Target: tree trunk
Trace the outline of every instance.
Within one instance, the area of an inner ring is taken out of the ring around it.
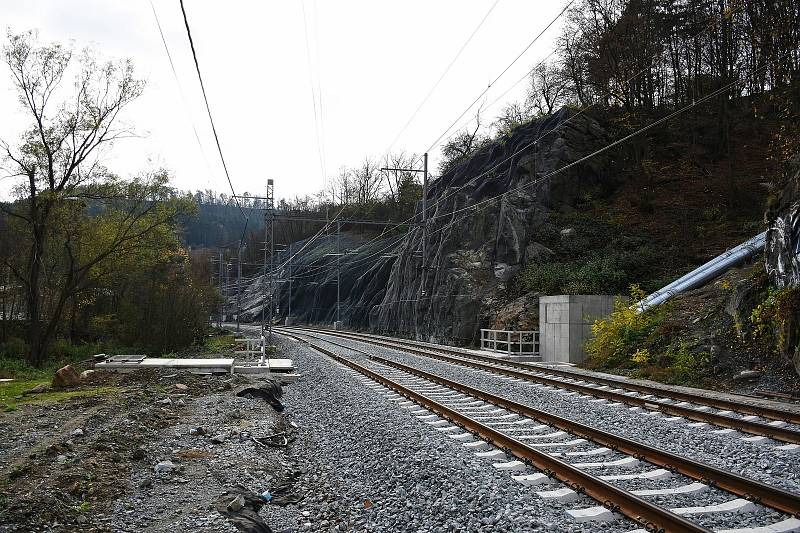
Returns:
[[[38,366],[43,362],[45,346],[42,341],[41,328],[40,285],[40,279],[42,266],[41,259],[43,257],[45,240],[44,229],[44,224],[37,222],[33,224],[33,242],[31,248],[31,255],[28,261],[29,282],[26,295],[29,319],[28,340],[30,347],[29,361],[33,366]],[[34,207],[32,211],[36,217],[38,209]]]

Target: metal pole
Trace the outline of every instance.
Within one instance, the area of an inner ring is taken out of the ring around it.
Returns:
[[[270,286],[270,301],[269,324],[269,336],[268,341],[271,346],[273,342],[273,332],[272,328],[275,309],[274,268],[274,222],[272,209],[270,209],[270,213],[269,215],[271,220],[270,225],[270,263],[269,267],[270,271],[270,276],[269,280]]]
[[[237,268],[237,302],[236,325],[236,332],[238,333],[240,330],[241,296],[241,276],[242,272],[241,265],[242,264],[241,257],[242,249],[241,244],[238,249]]]
[[[292,267],[292,243],[290,237],[289,250],[289,258],[288,262],[289,270],[289,275],[288,284],[289,282],[288,297],[287,318],[289,323],[291,323],[291,314],[292,292],[292,274],[293,276]]]
[[[219,281],[220,294],[222,297],[221,307],[218,322],[218,327],[222,328],[222,323],[224,311],[224,299],[223,286],[224,280],[223,267],[223,252],[221,249],[219,252],[219,276],[218,283]]]
[[[267,216],[265,212],[265,244],[263,252],[262,279],[262,287],[266,286],[266,277],[269,275],[267,271],[267,251],[266,242],[268,238]],[[261,324],[262,340],[264,337],[264,333],[266,325],[265,318],[266,294],[263,294],[263,297],[261,313]]]
[[[340,260],[341,256],[340,247],[341,223],[337,220],[337,244],[336,248],[337,260],[337,296],[336,319],[337,323],[340,322]]]
[[[425,153],[423,159],[423,183],[422,206],[423,231],[422,246],[422,281],[423,283],[422,296],[426,295],[426,269],[425,264],[427,245],[427,202],[428,180],[428,153]]]

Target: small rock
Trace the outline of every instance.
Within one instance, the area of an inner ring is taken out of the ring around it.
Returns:
[[[147,488],[152,487],[153,483],[152,479],[148,478],[146,478],[139,483],[139,488]]]
[[[190,388],[186,385],[181,383],[177,383],[174,388],[180,391],[186,391]]]
[[[267,490],[267,491],[262,492],[260,496],[264,501],[269,502],[272,500],[272,496],[271,492]],[[306,516],[305,513],[304,516]]]
[[[44,383],[40,383],[42,384],[37,385],[31,389],[27,390],[22,394],[36,394],[46,392],[48,389],[48,385]]]
[[[62,464],[66,463],[68,458],[67,457],[66,455],[58,455],[57,458],[58,463]]]
[[[80,373],[80,379],[83,381],[89,380],[94,373],[95,375],[95,370],[88,369]]]
[[[163,473],[170,472],[176,469],[177,465],[168,460],[158,463],[154,468],[156,473]]]
[[[66,365],[58,370],[55,374],[52,381],[52,387],[56,389],[64,389],[74,387],[80,385],[80,376],[71,365]]]
[[[744,370],[732,378],[736,381],[747,381],[756,380],[762,376],[762,372],[755,370]]]
[[[217,435],[215,436],[210,438],[210,442],[214,444],[221,444],[225,442],[227,438],[223,435]]]
[[[84,432],[83,429],[79,428],[76,428],[69,434],[73,437],[80,437],[84,436]]]
[[[157,403],[163,405],[170,405],[172,404],[172,400],[168,397],[166,398],[165,398],[156,402]]]
[[[576,233],[575,229],[573,228],[565,228],[560,231],[560,234],[562,238],[567,238],[574,237]]]
[[[240,494],[227,505],[227,510],[233,512],[237,512],[241,510],[244,506],[245,501],[244,496]]]
[[[197,436],[202,436],[206,434],[206,432],[203,427],[196,427],[198,428],[194,428],[190,429],[190,435]]]

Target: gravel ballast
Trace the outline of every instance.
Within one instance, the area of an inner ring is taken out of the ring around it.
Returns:
[[[449,364],[395,350],[339,339],[331,339],[337,343],[352,346],[451,379],[557,414],[685,456],[793,491],[798,488],[798,455],[772,450],[778,442],[752,443],[706,433],[713,427],[694,429],[686,427],[686,421],[668,421],[662,416],[653,417],[631,412],[625,407],[613,407],[591,403],[576,396],[567,396],[556,390],[551,390],[485,372]],[[763,525],[781,520],[781,514],[761,508],[757,512],[738,515],[716,515],[698,519],[702,524],[718,527],[742,527],[746,525]],[[677,506],[702,505],[712,502],[719,503],[735,496],[714,490],[694,500],[685,497],[675,500]],[[327,345],[330,350],[363,363],[365,359],[363,354],[338,346]],[[654,488],[652,482],[643,487],[641,481],[628,483],[624,488]],[[668,486],[680,485],[673,480]],[[608,458],[620,458],[616,455]]]
[[[437,431],[385,396],[386,390],[367,384],[354,372],[300,343],[295,343],[290,352],[303,378],[286,390],[285,401],[300,426],[294,452],[307,475],[298,482],[309,490],[309,497],[298,505],[309,521],[303,523],[303,529],[315,531],[418,531],[422,532],[477,531],[629,531],[637,526],[625,519],[606,523],[573,524],[564,511],[597,504],[586,497],[571,503],[544,502],[534,494],[536,489],[515,483],[509,473],[496,470],[489,459],[480,458],[444,433]]]

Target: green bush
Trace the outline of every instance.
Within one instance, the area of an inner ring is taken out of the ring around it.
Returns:
[[[615,309],[608,318],[596,321],[592,327],[593,337],[586,343],[586,349],[589,356],[589,366],[597,368],[633,368],[650,363],[651,357],[646,345],[648,340],[656,333],[665,316],[665,306],[660,306],[645,312],[638,312],[627,302],[620,299],[615,304]],[[636,284],[630,287],[631,302],[637,302],[644,298],[645,294]]]

